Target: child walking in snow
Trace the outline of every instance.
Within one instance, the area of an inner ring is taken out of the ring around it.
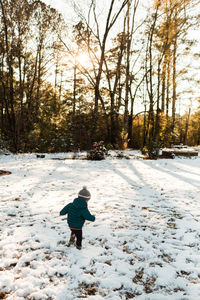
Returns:
[[[67,222],[71,231],[71,234],[70,239],[68,245],[69,246],[75,242],[75,237],[76,239],[76,248],[80,250],[81,250],[82,246],[82,228],[84,224],[85,220],[91,221],[95,221],[95,216],[91,215],[89,210],[88,209],[87,205],[89,200],[90,200],[91,196],[90,192],[87,190],[86,186],[83,186],[83,189],[79,191],[78,196],[78,198],[75,198],[74,201],[65,206],[60,212],[60,215],[68,215],[67,218]]]

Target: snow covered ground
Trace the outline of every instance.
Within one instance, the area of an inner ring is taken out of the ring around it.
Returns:
[[[0,170],[12,171],[11,175],[0,177],[0,258],[0,297],[12,300],[30,299],[35,300],[55,299],[60,300],[91,299],[97,300],[104,299],[171,300],[192,300],[200,298],[200,157],[165,160],[119,159],[110,157],[103,161],[95,161],[64,159],[68,154],[46,155],[44,159],[38,159],[33,155],[20,155],[0,156]],[[82,251],[77,250],[74,246],[66,247],[70,234],[64,217],[59,217],[59,211],[76,197],[83,184],[87,186],[92,195],[89,205],[90,212],[96,215],[96,222],[86,223],[83,230],[84,238]]]

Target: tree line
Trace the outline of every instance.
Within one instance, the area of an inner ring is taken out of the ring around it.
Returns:
[[[103,140],[107,147],[121,149],[128,147],[144,149],[152,156],[156,150],[174,143],[186,143],[190,145],[200,144],[200,109],[193,110],[192,102],[198,98],[198,78],[195,74],[199,55],[195,49],[198,43],[191,33],[198,23],[198,0],[151,0],[148,7],[144,7],[144,1],[138,0],[109,1],[105,7],[100,7],[98,1],[92,0],[84,11],[74,1],[73,14],[77,16],[75,24],[68,24],[56,10],[41,1],[27,0],[0,0],[0,132],[1,138],[13,152],[28,151],[52,152],[82,149],[90,149],[93,142]],[[177,111],[184,103],[183,99],[190,100],[184,114]]]

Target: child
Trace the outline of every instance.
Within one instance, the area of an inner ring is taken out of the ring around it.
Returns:
[[[87,190],[86,186],[83,186],[83,189],[79,192],[78,196],[79,197],[74,199],[74,201],[65,206],[60,212],[60,215],[64,215],[68,214],[67,220],[71,233],[70,239],[68,245],[69,246],[75,242],[75,236],[76,238],[76,248],[80,250],[81,250],[82,246],[82,228],[84,224],[85,220],[91,221],[95,221],[95,216],[91,215],[88,209],[87,204],[91,196],[90,192]]]

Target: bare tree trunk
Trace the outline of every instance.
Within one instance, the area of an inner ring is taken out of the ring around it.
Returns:
[[[148,43],[149,44],[147,48],[146,59],[146,79],[147,89],[149,97],[149,108],[148,121],[149,141],[151,143],[153,142],[154,128],[154,118],[153,103],[154,105],[153,97],[154,99],[153,90],[153,53],[152,55],[153,47],[153,38],[156,24],[158,15],[158,9],[160,4],[158,3],[156,7],[156,11],[154,15],[154,18],[153,23],[150,29]],[[148,60],[149,62],[149,69],[148,66]],[[148,57],[149,54],[149,59]],[[148,78],[149,76],[149,80]]]
[[[147,126],[148,136],[148,140],[147,144],[148,150],[150,156],[154,155],[154,142],[155,131],[154,110],[153,108],[154,104],[154,100],[153,81],[153,77],[154,73],[153,66],[154,62],[153,61],[153,52],[154,40],[153,40],[155,33],[156,24],[158,17],[158,10],[161,2],[157,2],[156,6],[156,10],[153,16],[153,20],[149,33],[147,46],[146,53],[146,80],[147,90],[149,98],[149,103],[148,122]]]
[[[128,133],[129,115],[128,107],[129,99],[129,93],[130,75],[130,49],[131,45],[130,28],[130,0],[129,0],[127,4],[126,24],[127,28],[126,32],[127,38],[126,57],[126,75],[125,88],[125,92],[124,111],[124,137],[123,135],[124,141],[125,143],[128,137]]]
[[[129,0],[124,0],[122,3],[120,8],[113,18],[111,18],[112,13],[115,0],[111,0],[111,1],[108,13],[106,20],[106,25],[103,37],[102,44],[100,41],[99,28],[99,24],[97,23],[97,19],[95,11],[95,4],[93,0],[92,2],[93,10],[97,28],[99,43],[100,43],[100,47],[101,53],[99,63],[98,70],[95,82],[94,91],[95,95],[94,106],[93,118],[92,135],[92,140],[94,140],[96,135],[97,126],[98,118],[98,105],[100,97],[100,93],[99,88],[100,90],[100,85],[101,77],[103,69],[103,65],[105,57],[105,51],[108,34],[115,23],[126,4]]]
[[[61,101],[61,98],[63,86],[63,74],[62,69],[60,75],[60,79],[59,92],[59,101]]]
[[[128,140],[132,141],[132,128],[133,112],[133,108],[134,100],[136,95],[136,91],[132,97],[131,87],[130,72],[131,47],[135,26],[135,18],[137,9],[139,2],[139,0],[135,0],[133,5],[135,6],[131,7],[131,1],[129,0],[127,4],[126,24],[127,28],[126,33],[127,38],[126,49],[126,59],[125,90],[125,99],[124,120],[124,140],[126,144]],[[131,99],[131,112],[129,117],[129,115],[129,96]],[[131,11],[133,8],[133,13],[131,16]],[[136,89],[137,90],[138,86]]]
[[[19,80],[19,89],[20,107],[20,116],[18,116],[17,128],[18,136],[20,137],[22,131],[23,133],[22,139],[23,138],[25,129],[24,110],[24,98],[25,80],[25,60],[23,56],[22,55],[22,46],[21,42],[22,38],[21,29],[21,24],[19,19],[18,22],[18,47],[17,45],[18,51],[18,62]]]
[[[76,90],[77,76],[76,78],[77,74],[77,68],[75,63],[74,67],[74,71],[73,82],[73,110],[72,112],[73,118],[75,117],[76,109]]]
[[[170,61],[168,61],[167,64],[167,80],[166,95],[166,117],[168,121],[169,111],[169,100],[170,102],[169,98],[170,82]]]
[[[1,112],[1,134],[2,138],[5,132],[4,125],[4,121],[5,115],[7,116],[9,124],[11,124],[10,115],[8,107],[8,104],[6,91],[5,78],[4,63],[4,59],[5,53],[2,53],[2,56],[0,70],[0,84],[1,82],[0,89],[0,94]]]
[[[116,143],[115,128],[116,130],[116,112],[115,108],[116,96],[118,84],[120,80],[121,74],[121,64],[124,51],[125,47],[125,37],[123,32],[120,41],[119,52],[118,50],[117,56],[116,73],[114,79],[113,78],[111,79],[109,70],[108,65],[106,60],[105,58],[106,75],[108,83],[110,99],[110,127],[108,131],[109,133],[109,141],[113,147]],[[114,81],[113,88],[112,85],[112,81]],[[125,31],[125,24],[124,26],[124,33]]]
[[[143,147],[146,146],[146,139],[147,135],[146,124],[146,115],[147,111],[146,102],[144,106],[145,108],[144,114],[143,129]]]
[[[131,91],[130,89],[131,105],[129,119],[129,125],[128,134],[130,142],[131,148],[133,145],[133,119],[134,119],[133,115],[133,111],[134,103],[137,93],[138,90],[141,85],[144,81],[145,79],[145,75],[144,75],[140,82],[137,85],[134,92],[134,94],[133,96]]]
[[[40,40],[40,42],[37,55],[38,55],[38,60],[37,77],[37,81],[36,98],[36,114],[38,114],[40,102],[40,98],[41,94],[40,96],[41,84],[41,73],[42,57],[42,40]]]
[[[176,56],[177,46],[177,42],[176,37],[173,43],[173,80],[172,78],[173,87],[172,104],[172,130],[174,129],[175,125],[175,121],[176,105]]]
[[[187,144],[187,138],[189,125],[191,112],[191,105],[190,105],[187,117],[186,118],[185,128],[184,137],[184,144]]]
[[[158,78],[157,83],[157,101],[156,118],[155,123],[154,138],[154,142],[156,143],[156,147],[158,150],[159,146],[159,141],[160,137],[159,139],[160,131],[160,110],[161,112],[160,107],[160,67],[161,61],[159,58],[158,62],[157,77]],[[157,152],[156,154],[158,154]]]
[[[162,66],[162,78],[161,76],[162,82],[162,89],[161,100],[162,98],[161,102],[162,100],[161,105],[161,110],[164,114],[165,108],[165,100],[166,84],[166,58],[167,54],[165,54],[164,59]]]

